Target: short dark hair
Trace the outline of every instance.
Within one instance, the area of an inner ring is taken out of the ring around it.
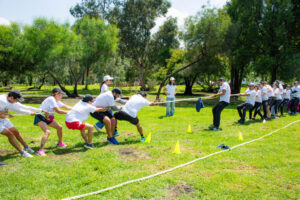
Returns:
[[[92,95],[88,94],[84,96],[82,100],[84,102],[88,103],[89,101],[93,101],[93,99]]]
[[[24,101],[23,97],[22,99],[22,93],[18,90],[14,89],[12,90],[8,93],[8,97],[13,97],[13,98],[18,100],[20,102]]]
[[[143,91],[139,91],[141,92],[137,93],[144,97],[148,96],[147,95],[147,93]]]

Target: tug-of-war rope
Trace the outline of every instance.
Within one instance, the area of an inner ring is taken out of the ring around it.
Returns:
[[[221,150],[202,157],[200,158],[195,159],[186,163],[181,164],[177,166],[161,171],[154,174],[136,179],[130,180],[111,187],[105,188],[97,191],[84,194],[76,196],[70,197],[63,199],[64,200],[68,200],[77,199],[89,196],[98,194],[115,189],[133,183],[142,181],[153,178],[154,177],[165,174],[167,173],[186,166],[198,161],[203,160],[207,158],[211,157],[215,155],[220,154],[229,150]],[[242,146],[262,139],[275,133],[292,125],[292,124],[300,122],[300,120],[299,120],[292,122],[285,126],[269,133],[260,137],[247,142],[242,143],[235,146],[231,147],[231,150],[235,149]]]

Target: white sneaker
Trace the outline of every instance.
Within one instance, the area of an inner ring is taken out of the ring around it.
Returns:
[[[280,117],[276,116],[273,118],[277,119]]]
[[[266,123],[266,121],[267,120],[263,119],[262,123]]]
[[[21,156],[24,157],[32,158],[33,156],[27,152],[25,151],[20,152]]]
[[[34,154],[36,152],[29,147],[25,147],[24,150],[25,151],[31,154]]]

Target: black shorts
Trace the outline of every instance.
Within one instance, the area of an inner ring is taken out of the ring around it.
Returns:
[[[116,112],[114,115],[114,117],[118,120],[124,120],[129,122],[134,125],[137,125],[139,123],[139,119],[137,118],[138,117],[134,118],[127,113],[123,111],[118,111],[120,112]]]
[[[113,118],[112,114],[110,112],[106,111],[104,112],[97,112],[91,113],[91,116],[96,119],[102,122],[103,124],[103,120],[105,117],[109,117],[110,119]]]
[[[275,98],[273,97],[269,97],[268,101],[268,105],[271,106],[274,104],[275,100]]]
[[[50,119],[46,119],[45,116],[38,114],[39,115],[35,115],[34,121],[34,125],[36,125],[37,126],[40,121],[44,122],[48,125],[52,123],[54,119],[55,118]]]

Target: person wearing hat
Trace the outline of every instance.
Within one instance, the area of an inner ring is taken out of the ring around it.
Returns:
[[[66,115],[65,120],[66,125],[68,129],[77,130],[79,130],[83,139],[84,139],[85,143],[84,142],[84,147],[89,149],[93,149],[94,147],[92,143],[93,132],[94,128],[93,125],[83,122],[88,119],[90,113],[108,111],[109,108],[104,109],[100,107],[97,108],[91,104],[95,102],[94,101],[92,96],[88,94],[84,96],[82,100],[77,103]],[[87,132],[88,137],[86,137],[86,130]]]
[[[279,105],[281,104],[282,100],[282,94],[284,93],[282,93],[278,83],[274,83],[273,85],[273,89],[275,98],[274,106],[275,114],[275,118],[276,120],[279,116],[278,113]]]
[[[99,121],[105,124],[106,131],[108,136],[107,141],[113,144],[118,144],[118,142],[112,134],[115,130],[116,121],[112,114],[108,111],[103,111],[105,112],[98,112],[90,113],[92,114],[90,115]],[[111,91],[110,91],[103,93],[98,96],[93,104],[96,107],[100,107],[106,109],[110,108],[114,106],[115,106],[115,99],[116,99],[122,96],[122,92],[119,88],[115,88]]]
[[[290,100],[291,96],[291,94],[290,85],[284,85],[283,88],[284,88],[283,91],[283,100],[279,107],[280,107],[281,115],[279,116],[283,116],[283,113],[284,109],[288,104]]]
[[[62,110],[61,108],[68,109],[66,110],[71,110],[72,108],[68,106],[61,102],[62,96],[63,98],[64,92],[60,89],[55,87],[52,91],[52,95],[46,98],[42,103],[40,107],[40,108],[48,113],[48,114],[44,115],[40,114],[36,115],[34,121],[34,125],[35,125],[39,126],[44,133],[44,134],[41,140],[41,146],[39,150],[37,151],[37,155],[42,156],[46,156],[44,149],[47,140],[50,135],[50,133],[49,126],[57,130],[58,141],[59,142],[55,145],[59,147],[64,147],[68,146],[62,141],[63,134],[63,130],[62,127],[58,122],[54,120],[54,115],[55,113],[62,114],[67,114],[67,111]]]
[[[169,83],[164,87],[164,91],[167,96],[166,101],[167,101],[166,106],[166,117],[173,116],[175,112],[175,96],[177,92],[177,88],[175,84],[175,78],[173,77],[171,77]]]
[[[109,91],[109,87],[107,86],[110,86],[112,83],[113,77],[112,77],[108,75],[106,75],[105,77],[104,75],[103,81],[100,86],[100,94],[104,93]]]
[[[252,121],[250,120],[255,120],[256,115],[258,114],[261,118],[263,121],[264,124],[266,121],[262,115],[261,112],[262,98],[261,94],[261,90],[259,89],[260,85],[259,83],[259,85],[255,85],[254,90],[255,88],[256,94],[255,104],[254,107],[249,110],[249,120]],[[254,109],[254,114],[252,119],[252,113]]]
[[[261,93],[262,101],[262,105],[264,114],[263,116],[264,120],[267,119],[268,113],[267,109],[268,105],[268,100],[269,98],[267,92],[267,86],[266,88],[267,83],[266,81],[262,81],[259,86]]]
[[[20,91],[18,90],[12,90],[12,91],[8,93],[8,95],[2,94],[4,95],[0,95],[0,132],[1,134],[6,136],[8,139],[11,145],[20,152],[21,156],[26,157],[33,157],[33,156],[29,154],[35,153],[34,152],[27,144],[24,140],[21,134],[14,126],[10,121],[8,118],[10,118],[14,116],[8,112],[12,111],[24,114],[33,115],[37,112],[41,112],[43,110],[35,108],[34,107],[26,106],[20,103],[24,100]],[[18,143],[17,140],[23,145],[24,149],[21,148]]]
[[[102,84],[101,82],[100,90],[100,94],[102,94],[109,91],[109,87],[112,83],[113,77],[106,75],[107,76],[104,76]],[[100,121],[98,121],[94,126],[98,132],[102,131],[100,130],[106,125]],[[125,105],[126,101],[120,98],[116,98],[115,101],[121,104]],[[112,114],[110,115],[113,115],[113,110],[115,110],[119,111],[120,109],[116,106],[114,106],[113,108],[108,111]],[[117,130],[117,123],[115,126],[114,136],[119,136],[119,134]]]
[[[245,103],[243,103],[237,106],[238,114],[239,112],[240,120],[238,121],[240,124],[244,124],[245,120],[246,112],[247,111],[253,108],[254,104],[255,104],[256,96],[256,91],[254,89],[255,84],[251,83],[250,82],[249,87],[245,92],[238,95],[239,96],[246,96],[246,100]]]
[[[225,80],[224,78],[219,78],[218,82],[220,86],[220,88],[217,94],[211,96],[212,98],[216,97],[220,97],[220,99],[217,105],[212,109],[213,117],[213,127],[210,128],[210,130],[215,131],[220,130],[219,128],[221,116],[221,113],[225,107],[229,105],[230,101],[231,90],[229,85]]]
[[[296,114],[298,106],[299,106],[300,92],[300,87],[298,81],[295,81],[294,83],[294,87],[292,88],[292,92],[291,92],[293,97],[291,101],[291,113],[292,115]]]
[[[146,98],[147,94],[144,92],[142,91],[138,93],[140,94],[133,95],[125,105],[122,109],[121,111],[115,113],[114,116],[116,120],[123,120],[127,121],[136,126],[139,133],[141,137],[141,142],[145,141],[145,139],[143,133],[143,129],[141,125],[137,116],[137,113],[145,106],[150,106],[157,105],[157,103],[155,102],[149,102]]]

